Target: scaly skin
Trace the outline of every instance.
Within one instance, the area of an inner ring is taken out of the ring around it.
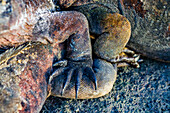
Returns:
[[[10,57],[9,57],[2,62],[1,63],[0,71],[1,77],[0,81],[2,85],[0,89],[0,92],[3,92],[1,96],[2,100],[0,102],[1,105],[0,110],[2,112],[12,113],[11,112],[29,113],[39,112],[47,96],[47,84],[46,77],[50,72],[52,68],[52,62],[54,54],[49,51],[51,49],[46,49],[46,46],[39,44],[36,45],[34,44],[31,45],[23,46],[21,50]],[[12,51],[8,52],[6,53],[12,53]],[[44,54],[44,52],[46,53],[48,54]],[[14,51],[18,50],[16,49],[17,50],[12,50]],[[11,81],[10,83],[8,82]]]
[[[0,80],[1,85],[0,88],[0,92],[2,92],[2,98],[0,102],[1,107],[0,110],[8,112],[39,112],[47,96],[51,94],[55,96],[58,96],[66,98],[77,98],[81,99],[92,98],[96,98],[104,95],[111,91],[112,86],[116,79],[116,64],[114,67],[108,62],[100,60],[92,60],[92,54],[88,24],[87,20],[83,14],[75,11],[71,11],[63,12],[65,11],[51,13],[50,9],[54,8],[50,1],[42,0],[38,1],[40,2],[25,0],[12,0],[11,3],[14,9],[6,27],[2,24],[0,24],[3,29],[0,32],[0,48],[17,47],[19,48],[9,50],[1,55],[0,66],[0,72],[2,76]],[[106,23],[106,28],[110,21],[106,22],[101,21],[101,24],[97,24],[97,28],[104,29],[98,32],[98,36],[106,32],[112,32],[112,28],[106,29],[102,23]],[[53,66],[54,63],[65,59],[68,63],[64,66],[59,67]],[[60,1],[60,6],[65,8],[69,7],[70,4],[63,5],[66,2]],[[82,0],[78,1],[78,0],[71,4],[75,6],[82,4]],[[120,46],[121,49],[126,44],[129,37],[125,40]],[[11,85],[8,85],[8,80],[12,80]],[[95,29],[91,29],[90,31],[96,33]],[[36,42],[34,43],[26,44],[29,42]],[[12,108],[6,111],[8,107]],[[101,16],[96,12],[93,13]],[[85,1],[83,1],[84,5]]]

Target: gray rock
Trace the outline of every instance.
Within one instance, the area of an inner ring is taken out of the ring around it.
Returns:
[[[164,0],[164,1],[157,0],[153,1],[143,0],[143,2],[135,3],[134,4],[135,6],[131,5],[134,3],[129,2],[124,2],[125,7],[124,14],[129,20],[131,24],[132,28],[132,33],[128,46],[141,54],[150,58],[158,59],[158,60],[170,62],[170,38],[169,19],[170,21],[169,14],[170,16],[168,0]]]

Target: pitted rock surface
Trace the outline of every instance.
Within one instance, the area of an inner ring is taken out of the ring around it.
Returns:
[[[169,16],[167,15],[170,15],[169,10],[169,1],[167,0],[161,1],[157,0],[153,1],[143,0],[144,1],[139,0],[135,0],[132,2],[131,0],[131,2],[127,0],[123,0],[124,5],[123,12],[125,17],[127,17],[131,24],[132,28],[132,35],[129,42],[127,46],[133,49],[141,54],[150,58],[153,58],[161,61],[170,62],[170,47],[169,20]]]
[[[42,109],[41,113],[46,112],[102,112],[100,113],[106,112],[110,113],[129,112],[169,112],[169,108],[170,106],[169,102],[170,94],[169,96],[170,91],[169,87],[170,79],[169,75],[170,71],[170,64],[157,61],[150,59],[144,59],[144,61],[140,66],[142,67],[136,69],[129,67],[118,68],[118,76],[116,81],[114,85],[113,86],[112,91],[108,94],[99,98],[93,99],[78,100],[70,99],[66,99],[54,97],[53,96],[47,99]]]

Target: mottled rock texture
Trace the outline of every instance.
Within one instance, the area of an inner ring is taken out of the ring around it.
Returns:
[[[130,40],[128,44],[128,46],[141,54],[151,58],[158,59],[158,60],[170,62],[170,43],[169,18],[170,13],[169,10],[169,4],[168,0],[157,0],[153,1],[143,0],[144,1],[138,0],[123,0],[124,7],[123,12],[124,16],[126,16],[129,20],[132,26],[132,35]]]

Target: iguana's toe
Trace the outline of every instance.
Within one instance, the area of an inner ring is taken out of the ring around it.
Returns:
[[[90,67],[86,67],[85,70],[85,75],[88,76],[88,77],[93,83],[95,87],[95,90],[97,90],[97,79],[95,74],[92,68]]]

